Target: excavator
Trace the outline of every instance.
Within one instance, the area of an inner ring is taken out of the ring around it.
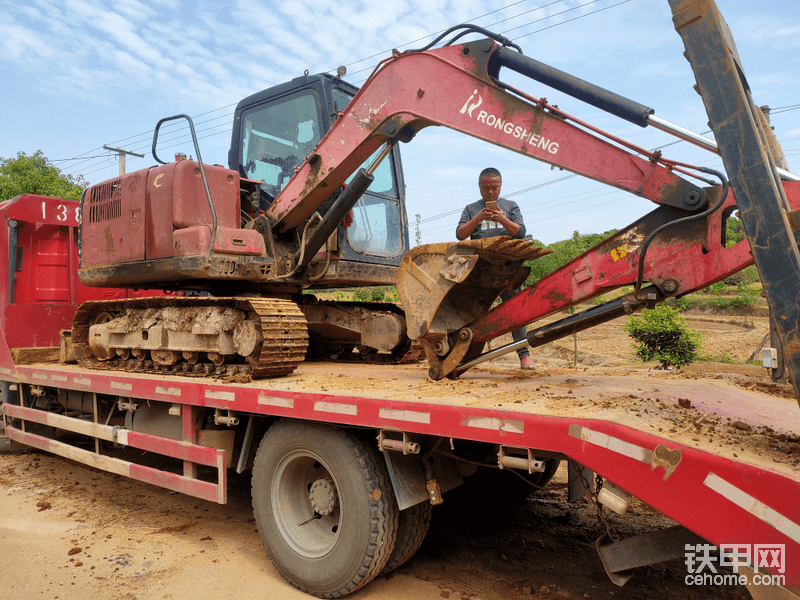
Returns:
[[[794,231],[800,226],[800,182],[789,170],[764,114],[755,106],[730,32],[712,0],[669,0],[716,139],[710,140],[654,115],[655,110],[529,58],[512,41],[473,25],[454,26],[423,49],[395,53],[381,62],[359,89],[331,75],[304,76],[244,99],[235,111],[228,168],[203,164],[191,119],[183,114],[160,121],[154,130],[153,155],[160,165],[89,187],[82,198],[79,277],[86,285],[184,290],[185,296],[85,303],[76,313],[72,334],[77,359],[86,366],[186,373],[245,373],[257,378],[290,374],[308,355],[397,362],[426,356],[431,380],[457,376],[475,365],[516,349],[515,343],[484,353],[487,341],[621,287],[632,286],[633,292],[531,331],[521,344],[538,345],[702,288],[756,263],[772,311],[788,376],[800,382],[798,343],[800,262]],[[529,275],[525,263],[546,253],[532,242],[505,237],[409,247],[402,178],[396,146],[430,126],[443,126],[632,193],[657,205],[654,210],[503,304],[491,307],[503,289],[517,287]],[[721,155],[727,173],[675,161],[615,137],[501,80],[505,68],[643,127],[653,127]],[[320,302],[303,290],[396,284],[402,309],[386,303]],[[156,154],[159,129],[164,122],[188,119],[198,159],[163,163]],[[749,239],[726,247],[726,221],[737,212]],[[484,39],[455,44],[463,36],[476,33]]]

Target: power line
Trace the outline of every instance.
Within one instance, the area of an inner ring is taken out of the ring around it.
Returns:
[[[130,141],[128,145],[133,144],[143,144],[147,139],[140,139],[144,136],[150,137],[151,132],[147,131],[120,139],[112,144],[119,144]],[[84,157],[79,155],[76,159],[81,159],[76,164],[69,166],[70,174],[75,174],[79,168],[82,170],[91,169],[96,166],[99,166],[100,163],[81,167],[79,166],[96,157]],[[497,22],[488,26],[493,26],[498,24],[547,7],[556,4],[563,2],[565,0],[556,0],[549,3],[521,13]],[[526,2],[528,0],[520,0],[518,1],[507,5],[503,7],[483,14],[470,20],[472,22],[501,11]],[[540,22],[549,18],[552,18],[574,9],[583,7],[596,2],[600,0],[591,0],[591,1],[570,9],[538,20],[529,22],[513,29],[518,29],[529,25],[533,23]],[[231,104],[201,113],[195,116],[195,118],[223,110],[236,105],[238,103],[231,103]],[[164,128],[165,131],[172,127],[181,127],[185,130],[189,130],[186,125],[179,123],[169,123]],[[376,53],[360,60],[349,63],[350,65],[359,63],[384,53],[387,51]],[[406,46],[438,34],[434,33],[412,41],[408,42],[399,47]],[[164,141],[169,141],[182,138],[188,138],[190,134],[186,133],[181,136],[173,138]],[[106,167],[101,167],[100,169],[96,169],[83,173],[83,175],[94,173]],[[233,113],[228,113],[225,115],[218,116],[208,120],[209,121],[218,119]],[[576,18],[581,18],[601,11],[598,10]],[[145,146],[141,146],[136,149],[142,151],[148,148]],[[225,129],[227,130],[217,133],[220,134],[225,133],[230,131],[230,129]],[[618,4],[623,4],[631,0],[624,0],[625,1]],[[526,34],[520,37],[524,37],[531,34]],[[211,136],[202,136],[206,138]],[[168,146],[167,148],[176,146]],[[360,70],[355,73],[361,72]],[[605,8],[611,8],[611,6]]]
[[[555,0],[547,4],[542,5],[530,10],[518,14],[485,26],[486,29],[517,18],[524,15],[541,10],[550,6],[563,2],[565,0]],[[523,27],[531,23],[530,22],[522,26]]]
[[[76,160],[82,157],[72,157],[74,158],[60,159],[48,159],[47,163],[48,162],[52,163],[59,162],[66,162]],[[104,154],[106,155],[99,155],[88,157],[84,157],[87,159],[91,159],[98,158],[107,157],[111,156],[108,154]]]
[[[528,11],[523,12],[508,18],[486,26],[488,28],[498,24],[518,17],[555,4],[559,4],[565,0],[556,0],[547,4]],[[372,71],[376,65],[371,65],[373,66],[366,67],[352,73],[348,75],[351,76],[368,71]],[[533,23],[541,21],[551,17],[557,15],[552,15],[549,17],[545,17],[542,19],[535,21],[530,21],[518,27],[524,27]],[[419,41],[440,33],[448,30],[444,29],[439,32],[430,35],[425,38],[421,38]],[[356,83],[357,84],[363,83],[367,79],[363,79]],[[475,19],[471,19],[468,23],[476,20],[481,17]],[[410,42],[399,47],[405,46],[414,42]],[[383,53],[378,53],[372,56],[377,56]],[[600,0],[592,0],[594,3]],[[491,14],[490,12],[486,14]],[[560,12],[556,14],[561,14]]]
[[[796,105],[791,105],[780,107],[770,108],[770,115],[778,114],[791,111],[796,110],[800,108],[800,104],[794,104]]]
[[[501,11],[523,3],[530,0],[520,0],[513,3],[471,19],[467,22],[476,21],[482,18]],[[417,43],[445,32],[447,28],[434,32],[395,47],[397,48],[402,48],[411,44]],[[394,49],[386,49],[350,63],[346,64],[345,68],[373,58],[384,55],[388,52],[390,52]],[[326,72],[331,73],[337,69],[330,69]],[[553,3],[563,2],[565,0],[557,0]],[[355,74],[362,71],[360,70],[352,74]]]
[[[505,31],[500,34],[505,35],[511,32],[542,21],[559,16],[566,13],[574,11],[597,2],[601,0],[591,0],[583,4],[568,8],[558,13],[553,14],[512,28]]]
[[[550,185],[568,180],[578,176],[577,174],[571,174],[566,176],[502,195],[505,198],[529,192]],[[598,191],[606,188],[596,188],[587,191],[569,196],[564,196],[537,204],[532,206],[539,207],[561,201],[565,199]],[[429,222],[457,214],[464,209],[458,209],[423,219],[419,223]],[[520,210],[526,215],[550,209],[554,207],[538,208],[531,210],[527,210],[531,205],[520,206]],[[452,228],[449,224],[422,231],[428,235],[437,233]],[[616,191],[612,190],[606,193],[561,204],[563,205],[586,201]],[[800,148],[795,148],[784,151],[784,155],[793,156],[800,154]],[[716,162],[722,166],[719,156],[714,156],[698,164]],[[678,140],[653,148],[652,151],[683,142],[685,140]],[[546,218],[545,220],[571,214],[576,211],[561,213]],[[793,137],[779,141],[783,142],[800,138],[800,137]],[[704,135],[712,131],[708,129],[700,135]]]
[[[541,29],[524,34],[513,38],[516,41],[528,36],[577,20],[588,16],[593,15],[629,2],[632,0],[624,0],[615,4],[601,8],[591,12],[545,27]],[[592,0],[592,1],[580,6],[586,6],[594,3],[599,0]]]

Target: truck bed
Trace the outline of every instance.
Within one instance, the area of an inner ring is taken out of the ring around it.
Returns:
[[[425,364],[386,366],[332,363],[303,363],[294,374],[278,379],[239,382],[205,377],[182,377],[91,371],[79,366],[42,363],[0,369],[2,377],[27,383],[137,398],[228,409],[240,415],[263,414],[443,437],[451,449],[467,440],[535,450],[564,456],[595,471],[715,545],[735,542],[788,545],[786,556],[787,584],[800,586],[800,471],[798,465],[800,417],[789,387],[724,377],[695,379],[692,373],[639,369],[541,367],[534,371],[520,371],[510,358],[504,362],[473,368],[459,379],[434,382],[427,378]],[[220,475],[219,490],[225,489],[224,475]]]

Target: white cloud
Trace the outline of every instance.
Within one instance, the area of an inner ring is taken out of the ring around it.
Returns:
[[[34,61],[52,54],[40,35],[30,29],[18,24],[3,21],[0,25],[0,53],[7,62],[18,63],[24,63],[28,61]]]

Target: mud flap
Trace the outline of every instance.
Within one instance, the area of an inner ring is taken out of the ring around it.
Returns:
[[[654,531],[621,540],[613,543],[606,534],[596,541],[597,550],[608,576],[615,585],[622,587],[634,574],[633,569],[685,556],[686,546],[707,543],[703,539],[682,526],[676,526]]]
[[[425,501],[429,501],[429,493],[426,486],[427,483],[423,461],[418,456],[404,455],[402,453],[383,450],[383,452],[400,511]],[[439,484],[441,491],[444,492],[464,484],[457,461],[440,454],[434,454],[432,458],[433,464],[433,477]]]
[[[591,469],[580,464],[573,460],[568,460],[568,500],[570,503],[576,501],[589,493],[594,491],[595,484],[594,473]]]

